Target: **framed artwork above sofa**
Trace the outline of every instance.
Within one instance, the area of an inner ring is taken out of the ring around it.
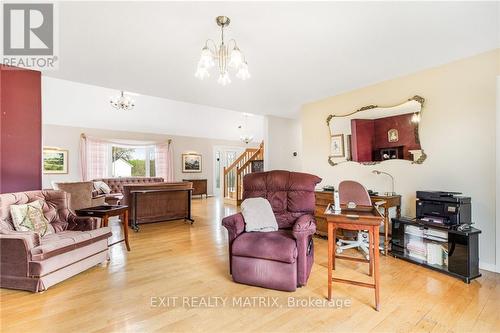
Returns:
[[[43,174],[68,174],[68,150],[61,149],[55,148],[43,147]]]

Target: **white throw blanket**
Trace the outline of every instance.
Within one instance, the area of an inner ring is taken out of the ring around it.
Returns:
[[[256,231],[257,232],[269,232],[278,230],[278,225],[274,214],[271,206],[268,200],[263,198],[250,198],[244,200],[241,204],[241,211],[245,221],[245,231],[248,232]]]

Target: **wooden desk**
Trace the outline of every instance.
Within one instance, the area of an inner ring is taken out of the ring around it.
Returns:
[[[383,218],[378,210],[374,207],[365,207],[359,206],[355,209],[348,209],[342,206],[342,211],[338,213],[325,213],[328,226],[328,300],[331,300],[332,294],[332,282],[346,283],[364,287],[373,288],[375,291],[375,310],[380,311],[380,297],[379,254],[378,248],[379,238],[379,228]],[[369,254],[370,260],[363,259],[344,256],[336,256],[336,233],[337,229],[343,229],[355,231],[369,230]],[[335,267],[335,258],[369,263],[369,275],[374,277],[374,284],[337,278],[333,278],[332,272]]]
[[[389,216],[389,209],[396,206],[396,214],[397,218],[401,218],[401,195],[391,195],[389,196],[379,195],[370,196],[373,203],[383,201],[385,202],[379,206],[384,209],[384,254],[386,255],[388,254],[389,240],[389,233],[390,227],[389,225],[391,220]]]
[[[109,217],[116,216],[120,216],[121,221],[123,227],[124,239],[118,241],[114,243],[108,245],[108,247],[116,244],[121,242],[125,242],[127,251],[130,251],[130,247],[128,237],[128,206],[122,205],[103,205],[99,206],[80,209],[75,211],[78,216],[82,216],[97,217],[102,219],[102,226],[107,227],[108,225]]]
[[[324,213],[328,205],[333,202],[333,191],[329,191],[315,190],[315,211],[314,216],[316,220],[316,234],[325,237],[327,236],[327,225],[326,218]]]

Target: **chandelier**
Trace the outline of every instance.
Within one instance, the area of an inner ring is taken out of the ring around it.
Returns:
[[[225,16],[217,16],[216,21],[217,25],[221,27],[221,43],[217,46],[215,42],[211,39],[208,39],[202,49],[200,58],[195,75],[198,79],[202,80],[210,76],[209,71],[208,70],[217,64],[219,75],[217,82],[224,86],[230,83],[232,83],[227,70],[232,69],[236,71],[236,77],[242,80],[250,79],[250,74],[248,70],[248,65],[242,53],[238,47],[236,41],[232,38],[226,45],[224,39],[224,30],[230,23],[230,19]]]
[[[124,94],[124,90],[123,92],[122,90],[120,96],[114,97],[110,99],[110,103],[115,109],[122,110],[130,110],[134,108],[135,104],[134,100],[131,97]]]
[[[252,142],[254,137],[249,133],[248,120],[248,114],[244,114],[244,127],[243,125],[239,125],[238,128],[240,131],[241,132],[240,137],[240,141],[244,142],[246,144],[250,144],[248,143]]]

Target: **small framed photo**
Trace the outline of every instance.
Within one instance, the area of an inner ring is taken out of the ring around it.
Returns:
[[[68,150],[53,148],[43,148],[43,174],[68,174]]]
[[[388,142],[397,142],[399,141],[399,137],[398,130],[396,129],[390,129],[388,132]]]
[[[344,140],[344,135],[342,134],[338,134],[336,135],[332,135],[331,138],[331,156],[334,157],[344,157],[345,155]]]
[[[202,172],[202,155],[200,154],[196,154],[190,153],[188,154],[182,154],[182,172],[185,173],[193,173]]]

